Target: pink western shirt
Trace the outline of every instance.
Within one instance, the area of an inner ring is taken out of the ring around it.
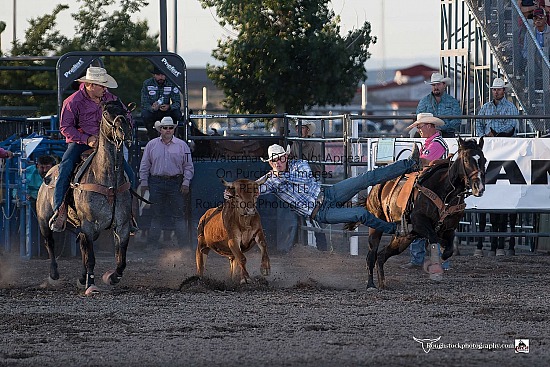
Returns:
[[[148,181],[150,176],[170,176],[183,175],[182,186],[189,186],[190,182],[194,175],[194,168],[192,160],[190,148],[183,140],[173,137],[169,143],[164,143],[160,137],[150,140],[146,146],[142,158],[139,171],[141,186],[149,186]]]

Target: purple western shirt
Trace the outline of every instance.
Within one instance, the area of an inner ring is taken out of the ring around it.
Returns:
[[[60,118],[60,130],[68,143],[74,142],[80,144],[86,144],[89,137],[93,135],[98,137],[99,133],[99,125],[101,120],[102,112],[101,106],[92,100],[85,91],[85,83],[81,83],[79,89],[64,100]],[[112,101],[118,98],[107,90],[101,100],[104,102]],[[132,123],[130,112],[128,115],[130,123]]]

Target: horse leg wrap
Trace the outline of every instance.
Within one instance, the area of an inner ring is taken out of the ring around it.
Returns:
[[[440,256],[439,251],[439,246],[436,242],[436,244],[430,244],[429,246],[430,254],[429,261],[424,264],[425,269],[429,274],[430,279],[438,281],[442,279],[443,270],[441,264]]]
[[[86,279],[86,288],[87,290],[90,286],[95,285],[95,281],[94,274],[92,274],[88,273]]]

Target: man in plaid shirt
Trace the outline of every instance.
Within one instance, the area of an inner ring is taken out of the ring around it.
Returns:
[[[485,116],[504,115],[515,116],[519,115],[518,108],[505,98],[506,92],[510,85],[506,83],[500,78],[495,78],[491,87],[490,88],[494,99],[484,104],[479,111],[478,115]],[[476,136],[481,137],[510,137],[516,135],[516,128],[518,125],[518,119],[496,119],[477,119],[475,124]]]
[[[377,168],[339,182],[321,192],[321,186],[312,173],[307,161],[301,160],[289,160],[290,147],[285,151],[282,146],[275,144],[268,147],[268,158],[261,160],[270,164],[272,170],[257,181],[267,180],[259,186],[260,194],[272,193],[289,205],[291,209],[301,216],[308,217],[317,222],[331,224],[360,222],[365,225],[379,230],[385,233],[401,235],[406,233],[395,223],[389,223],[376,217],[362,206],[353,207],[347,204],[350,199],[360,191],[369,187],[397,177],[403,174],[421,170],[420,154],[417,146],[408,159],[400,160],[387,166]]]
[[[430,113],[442,119],[446,124],[438,128],[439,129],[443,138],[452,138],[459,129],[461,124],[461,119],[452,119],[441,117],[444,116],[460,116],[462,113],[458,100],[446,93],[446,88],[451,84],[451,79],[439,73],[432,74],[430,82],[425,82],[431,85],[432,89],[432,92],[421,99],[418,104],[416,112],[417,115],[421,113]],[[411,129],[411,137],[414,137],[417,133],[416,129]]]

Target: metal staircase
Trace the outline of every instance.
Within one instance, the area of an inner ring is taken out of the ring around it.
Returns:
[[[494,77],[501,77],[511,83],[512,91],[507,95],[518,107],[521,113],[530,117],[521,122],[519,132],[520,136],[546,136],[550,134],[550,122],[543,117],[550,114],[550,64],[548,58],[548,45],[541,49],[536,41],[532,21],[527,21],[521,12],[516,0],[441,0],[441,65],[444,73],[454,78],[454,94],[461,102],[465,114],[476,114],[480,107],[491,98],[489,87]],[[473,131],[470,126],[466,126],[464,133]]]

